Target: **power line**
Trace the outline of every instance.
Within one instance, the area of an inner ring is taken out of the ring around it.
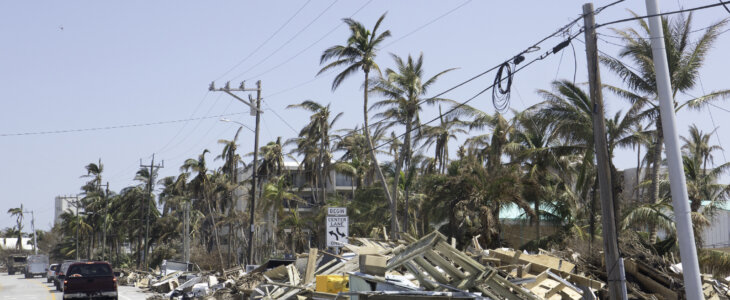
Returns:
[[[473,0],[468,0],[450,10],[445,13],[418,27],[401,37],[383,46],[383,48],[386,48],[402,40],[432,24],[444,17],[445,17],[457,10],[465,6],[471,2]]]
[[[178,123],[196,120],[200,120],[230,116],[244,114],[241,112],[236,113],[232,113],[209,116],[194,118],[154,122],[133,124],[117,125],[98,127],[85,128],[73,129],[57,130],[47,131],[27,132],[17,133],[6,133],[0,134],[0,137],[19,136],[41,135],[58,134],[76,132],[82,132],[107,130],[136,127],[142,127],[167,124]]]
[[[166,149],[182,132],[185,128],[189,122],[185,122],[183,125],[173,137],[169,139],[167,143],[157,151],[158,153]],[[207,90],[202,99],[201,99],[196,107],[188,118],[193,118],[193,117],[197,112],[205,101],[205,100],[209,94],[209,90],[208,92]]]
[[[219,94],[215,99],[215,100],[212,106],[206,111],[205,115],[210,115],[213,110],[217,105],[220,100],[222,95]],[[182,139],[172,146],[169,148],[176,148],[180,145],[190,137],[190,134],[186,134]],[[190,132],[193,132],[197,130],[202,123],[202,120],[199,120],[195,125]],[[162,151],[158,151],[158,153],[162,153],[164,150]]]
[[[658,16],[662,16],[687,12],[699,10],[706,9],[718,6],[723,6],[730,3],[730,1],[720,1],[719,3],[707,5],[686,9],[682,9],[674,11],[650,15],[640,16],[629,18],[621,19],[601,24],[597,24],[595,28],[598,28],[609,25],[642,19],[654,17]]]
[[[597,33],[597,35],[602,36],[608,37],[621,40],[626,40],[627,38],[625,37],[608,34],[602,33]],[[688,32],[688,34],[691,34],[706,30],[713,27],[717,26],[717,24],[713,25],[712,25],[697,29]],[[650,38],[641,37],[635,36],[636,37],[632,37],[632,38],[644,40],[650,40]],[[719,33],[718,34],[718,35],[728,31],[727,28],[726,30]],[[727,20],[728,18],[724,19]]]
[[[272,71],[277,69],[291,61],[305,52],[323,40],[343,25],[341,23],[336,26],[322,36],[320,38],[301,50],[296,54],[292,56],[280,63],[258,74],[245,80],[252,80],[256,78],[260,78],[264,75],[268,74]],[[354,17],[358,13],[374,0],[370,0],[360,7],[354,13],[350,15],[350,18]],[[245,74],[247,72],[243,72],[245,73],[240,74],[235,78],[237,78]]]
[[[724,161],[727,163],[727,159],[725,156],[725,151],[722,145],[719,135],[717,131],[714,131],[720,147],[723,148],[722,152]],[[708,103],[708,105],[724,111],[730,113],[730,110],[724,108],[713,103]],[[713,124],[713,126],[716,130],[718,128],[715,123],[714,118],[711,111],[708,106],[708,111],[710,115],[710,118]],[[621,61],[616,58],[600,50],[598,50],[601,54],[617,61]],[[637,73],[641,73],[640,71],[631,66],[621,63],[626,67]],[[704,87],[700,78],[699,80],[703,95],[705,95]],[[699,98],[695,96],[686,92],[681,92],[696,99]],[[583,42],[582,40],[578,39],[578,41]],[[727,31],[726,29],[723,33]],[[606,42],[605,40],[602,41]]]
[[[335,0],[321,12],[311,21],[299,31],[278,48],[273,51],[267,56],[261,60],[257,63],[250,67],[245,71],[234,77],[234,80],[246,74],[251,70],[262,64],[262,63],[266,61],[281,50],[296,38],[313,24],[321,17],[332,7],[340,0]]]
[[[730,13],[730,8],[728,8],[724,2],[723,4],[721,0],[717,0],[721,3],[722,3],[722,5],[727,12]]]
[[[289,128],[296,134],[298,134],[297,130],[285,119],[278,114],[278,112],[271,107],[268,103],[264,101],[264,103],[268,108],[269,112],[270,111],[279,119]]]
[[[223,74],[216,79],[215,81],[219,80],[228,74],[246,61],[252,56],[256,53],[275,36],[299,14],[312,0],[308,0],[292,15],[273,33],[247,56],[241,60]]]

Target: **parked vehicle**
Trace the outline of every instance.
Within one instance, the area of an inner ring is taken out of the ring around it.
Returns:
[[[30,255],[27,259],[27,263],[25,267],[25,278],[32,278],[37,275],[45,277],[48,270],[49,260],[47,255]]]
[[[66,272],[71,264],[72,264],[78,261],[64,261],[59,268],[57,272],[54,280],[54,284],[56,288],[56,290],[61,291],[63,291],[63,285],[65,277]]]
[[[61,264],[51,264],[49,267],[49,268],[46,275],[47,283],[55,282],[56,271],[59,269],[60,265]]]
[[[77,262],[70,265],[68,269],[64,280],[63,299],[118,299],[118,291],[117,280],[113,273],[111,265],[108,262],[94,261],[88,262]]]
[[[7,267],[8,273],[9,275],[13,275],[17,272],[24,272],[27,261],[27,256],[23,255],[11,255],[7,257]]]

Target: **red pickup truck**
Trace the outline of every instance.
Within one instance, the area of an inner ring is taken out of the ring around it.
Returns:
[[[117,280],[112,270],[111,265],[107,262],[94,261],[90,262],[82,262],[74,263],[69,266],[64,279],[63,288],[63,299],[118,299]]]

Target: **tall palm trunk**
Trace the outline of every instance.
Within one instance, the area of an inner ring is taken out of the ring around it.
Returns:
[[[540,213],[540,199],[539,195],[535,197],[534,209],[536,216],[535,218],[536,222],[536,239],[539,241],[541,238],[541,234]]]
[[[397,204],[394,200],[391,195],[384,175],[380,167],[380,165],[376,155],[374,146],[369,132],[368,115],[368,103],[369,81],[369,69],[365,69],[364,94],[363,108],[364,116],[364,132],[366,140],[368,144],[378,178],[381,182],[385,195],[390,205],[391,217],[391,237],[396,238],[398,235],[399,229],[397,217]]]
[[[651,192],[650,199],[651,203],[658,203],[659,199],[659,186],[658,184],[661,159],[661,155],[663,142],[663,128],[661,118],[659,115],[656,122],[656,139],[653,151],[654,151],[652,170]],[[650,235],[649,242],[653,244],[657,239],[657,227],[652,225],[650,228],[649,237]]]
[[[405,209],[404,232],[408,233],[410,228],[409,223],[409,207],[410,209],[409,200],[409,189],[408,174],[410,173],[411,167],[410,163],[412,154],[411,153],[411,142],[412,120],[412,116],[409,116],[408,120],[406,124],[405,147],[405,155],[403,155],[405,167],[404,188],[405,205]]]
[[[641,190],[639,187],[640,183],[641,165],[641,158],[640,154],[641,148],[641,144],[637,144],[637,158],[636,179],[635,191],[636,195],[636,202],[640,202],[641,201],[641,197],[642,195]]]
[[[216,244],[216,248],[219,258],[221,268],[223,268],[224,264],[224,260],[222,255],[218,232],[213,210],[210,204],[210,201],[205,201],[208,207],[209,212],[214,232],[214,236]]]
[[[404,154],[401,149],[400,154],[397,148],[394,154],[394,158],[395,168],[393,184],[392,198],[397,204],[398,198],[398,192],[400,180],[400,174],[402,171]],[[403,225],[403,230],[407,230],[407,225],[405,222]]]

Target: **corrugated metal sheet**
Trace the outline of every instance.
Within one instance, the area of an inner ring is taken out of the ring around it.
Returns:
[[[730,247],[730,211],[720,209],[711,221],[711,225],[703,231],[702,235],[705,248],[715,248]]]

